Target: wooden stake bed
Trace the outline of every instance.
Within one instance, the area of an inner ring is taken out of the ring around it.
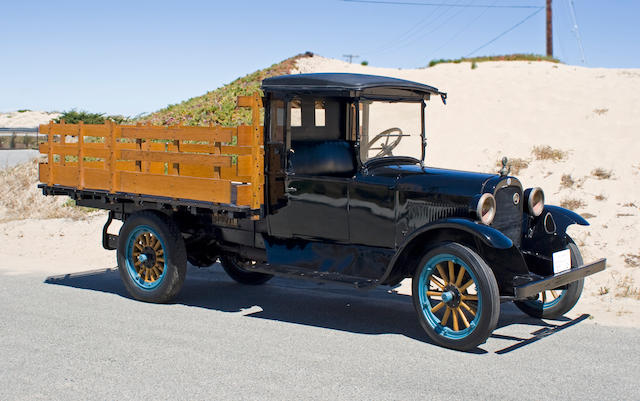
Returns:
[[[48,156],[47,162],[39,165],[40,181],[49,187],[68,187],[86,191],[92,190],[183,199],[241,206],[257,209],[264,203],[263,128],[260,124],[260,111],[262,104],[261,97],[257,94],[238,97],[238,107],[250,107],[252,111],[252,126],[226,127],[217,126],[203,127],[134,125],[117,125],[108,120],[104,125],[68,124],[63,123],[40,125],[40,132],[47,135],[48,141],[40,145],[40,152]]]

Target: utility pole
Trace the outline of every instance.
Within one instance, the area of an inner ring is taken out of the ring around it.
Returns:
[[[546,0],[546,55],[553,58],[553,40],[552,17],[552,0]]]
[[[347,58],[350,64],[351,62],[352,64],[352,60],[355,58],[359,58],[359,56],[357,55],[350,54],[346,54],[342,56],[346,58]]]

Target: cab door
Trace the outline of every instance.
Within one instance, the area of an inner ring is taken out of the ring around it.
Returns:
[[[359,172],[351,184],[349,190],[349,212],[350,242],[354,244],[391,248],[395,247],[396,231],[396,187],[397,179],[393,176],[380,176]]]
[[[275,123],[270,125],[271,138],[267,149],[269,164],[267,176],[269,181],[268,201],[269,205],[267,218],[270,235],[282,238],[293,238],[342,241],[349,241],[348,220],[348,190],[353,172],[345,172],[349,167],[342,166],[342,171],[334,171],[336,155],[346,160],[350,146],[343,138],[345,134],[340,125],[344,119],[340,112],[341,102],[304,97],[273,104],[283,106],[281,112],[271,107],[270,119]],[[278,131],[284,133],[284,141],[278,142],[271,139],[278,138]],[[282,114],[282,126],[278,126],[278,113]]]

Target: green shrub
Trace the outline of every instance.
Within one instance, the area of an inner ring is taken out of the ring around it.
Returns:
[[[79,111],[72,109],[64,112],[57,118],[53,120],[56,123],[60,123],[63,119],[66,124],[76,124],[82,121],[86,124],[104,124],[105,120],[110,120],[116,123],[120,124],[128,122],[129,118],[119,115],[109,115],[105,116],[105,113],[92,113],[85,111]]]
[[[533,54],[513,54],[509,55],[483,56],[469,58],[465,57],[457,59],[439,59],[429,61],[429,68],[438,64],[447,63],[453,63],[457,64],[463,62],[473,62],[471,63],[489,61],[547,61],[555,63],[560,63],[560,60],[552,57]],[[472,69],[474,68],[472,63]]]
[[[63,112],[59,117],[53,120],[55,123],[59,123],[62,121],[69,124],[76,124],[82,121],[86,124],[103,124],[105,120],[104,113],[92,113],[85,111],[77,111],[74,109],[72,110]]]
[[[178,104],[170,105],[165,108],[151,114],[138,117],[133,120],[141,123],[150,122],[155,125],[176,125],[180,124],[192,126],[207,126],[211,124],[226,126],[236,126],[242,124],[249,124],[251,120],[251,110],[243,108],[236,108],[237,97],[241,95],[250,95],[256,92],[262,94],[260,87],[262,80],[270,77],[290,74],[295,67],[298,59],[304,57],[311,57],[314,53],[308,52],[288,59],[264,69],[256,71],[238,79],[224,86],[209,92],[201,96],[189,99]]]

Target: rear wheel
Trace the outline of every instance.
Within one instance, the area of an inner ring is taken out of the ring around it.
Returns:
[[[480,256],[471,249],[456,243],[447,243],[428,252],[422,259],[413,278],[412,289],[413,302],[421,325],[430,338],[441,346],[461,350],[470,350],[485,342],[497,325],[500,309],[499,291],[493,272]]]
[[[236,255],[223,255],[220,259],[223,268],[230,277],[238,283],[252,285],[259,285],[267,282],[273,277],[272,275],[258,272],[249,271],[248,268],[257,262],[247,259],[243,259]]]
[[[176,296],[182,287],[186,274],[186,264],[187,260],[184,241],[179,230],[168,217],[151,212],[140,212],[128,218],[120,230],[117,254],[119,272],[127,290],[132,297],[142,301],[159,303],[168,302]]]
[[[533,317],[550,319],[554,319],[562,316],[574,307],[580,298],[583,289],[584,279],[580,279],[567,285],[566,289],[557,289],[542,291],[534,300],[516,301],[515,304],[520,310]],[[583,259],[577,246],[571,241],[567,247],[571,253],[571,268],[583,265]]]

